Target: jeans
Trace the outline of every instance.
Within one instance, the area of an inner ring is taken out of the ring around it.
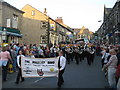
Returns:
[[[7,66],[8,62],[7,60],[0,60],[0,66],[2,66],[2,77],[3,81],[6,81],[7,74],[7,70],[8,64]]]
[[[116,86],[116,77],[115,79],[116,68],[113,68],[109,67],[108,70],[108,82],[111,88],[115,88]]]
[[[8,60],[0,60],[0,66],[6,66],[8,62]]]
[[[15,59],[17,58],[13,59],[13,71],[16,71],[17,63],[17,59]]]

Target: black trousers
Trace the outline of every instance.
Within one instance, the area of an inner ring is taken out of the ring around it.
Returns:
[[[88,52],[87,54],[87,61],[88,65],[91,65],[91,56]]]
[[[76,64],[79,64],[79,54],[77,53],[75,53],[75,56]]]
[[[17,68],[19,69],[18,74],[16,79],[16,83],[19,83],[21,77],[21,81],[24,81],[24,78],[22,76],[21,68]]]
[[[91,61],[93,64],[94,60],[94,53],[89,55],[91,55]]]
[[[63,70],[59,71],[58,78],[58,86],[60,86],[64,83],[63,74],[65,70],[64,68]]]
[[[7,73],[7,67],[9,66],[2,66],[2,80],[5,81],[6,81]]]
[[[73,55],[74,57],[73,53],[70,53],[70,60],[73,61]]]
[[[83,58],[82,59],[82,54],[79,54],[79,58],[80,62],[81,62]]]

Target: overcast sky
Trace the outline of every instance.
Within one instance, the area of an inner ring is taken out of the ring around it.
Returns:
[[[94,31],[98,30],[98,29],[102,23],[103,22],[98,22],[98,20],[103,20],[103,18],[104,4],[105,4],[107,8],[111,8],[116,4],[114,3],[118,0],[3,0],[9,3],[19,9],[22,9],[26,4],[30,4],[31,5],[42,12],[44,11],[44,8],[47,8],[48,15],[52,18],[55,19],[58,17],[62,17],[63,19],[64,24],[65,24],[72,28],[81,28],[82,26],[86,26],[84,27],[91,29],[89,30],[94,32]]]

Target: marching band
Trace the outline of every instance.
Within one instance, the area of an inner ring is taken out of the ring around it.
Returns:
[[[92,45],[88,44],[82,45],[78,44],[80,45],[76,44],[66,44],[68,45],[63,44],[61,45],[62,49],[60,49],[64,52],[64,56],[66,57],[68,65],[69,64],[71,64],[69,63],[75,59],[75,63],[78,64],[80,63],[78,62],[82,62],[81,61],[85,59],[83,58],[87,58],[87,61],[88,65],[92,65],[90,64],[93,63],[94,59],[95,48],[94,45],[90,44]]]

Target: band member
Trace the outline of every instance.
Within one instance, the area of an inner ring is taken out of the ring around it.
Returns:
[[[91,49],[90,56],[91,54],[91,63],[95,62],[94,61],[95,52],[95,48],[93,47],[89,48]]]
[[[76,64],[79,64],[79,59],[78,61],[79,56],[78,51],[79,51],[78,47],[75,47],[74,49],[75,61],[76,59]]]
[[[22,52],[21,49],[18,53],[20,55],[17,56],[17,60],[18,70],[19,68],[18,74],[16,80],[16,82],[14,83],[18,84],[21,77],[21,82],[25,81],[24,80],[23,76],[22,78],[21,65],[21,57],[25,57]]]
[[[66,56],[68,64],[70,64],[70,48],[66,47],[65,52],[66,52]]]
[[[83,56],[83,51],[79,45],[79,51],[78,51],[80,62],[81,62],[83,58],[82,54]]]
[[[70,47],[70,53],[69,51],[70,55],[70,60],[73,61],[73,49],[74,48]]]
[[[90,52],[90,48],[87,47],[86,50],[87,61],[88,65],[91,65],[91,57]]]
[[[93,63],[94,59],[94,54],[95,50],[91,47],[88,47],[87,50],[87,59],[88,65],[92,65],[90,64]]]
[[[82,50],[81,59],[82,60],[84,60],[85,55],[83,54],[85,54],[84,51],[84,46],[83,45],[79,48]]]
[[[61,86],[64,82],[63,75],[65,68],[66,63],[66,59],[63,55],[63,51],[59,51],[59,55],[58,66],[59,71],[58,76],[58,88],[62,87]]]

